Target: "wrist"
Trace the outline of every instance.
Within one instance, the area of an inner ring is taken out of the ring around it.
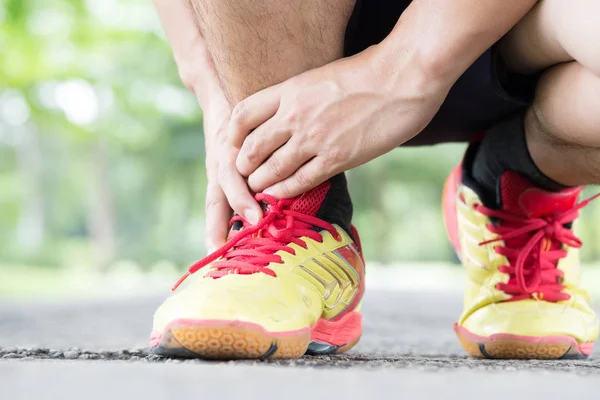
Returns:
[[[202,109],[203,111],[203,118],[204,134],[207,146],[208,149],[214,144],[225,139],[227,135],[227,129],[231,112],[231,108],[221,93],[215,93],[207,97],[210,99]]]
[[[462,63],[457,61],[456,47],[443,35],[436,29],[428,25],[427,17],[423,16],[419,9],[411,10],[416,15],[402,16],[391,34],[379,44],[375,46],[375,64],[380,66],[382,76],[386,76],[392,85],[398,83],[403,85],[407,84],[407,74],[418,82],[423,84],[450,88],[464,71]]]
[[[199,101],[201,107],[205,116],[209,116],[209,119],[219,119],[217,120],[229,119],[231,112],[231,107],[228,102],[225,98],[222,92],[218,91],[212,91],[204,94],[203,99]]]
[[[190,85],[186,85],[190,91],[196,98],[201,109],[206,113],[210,109],[215,108],[217,101],[216,99],[219,97],[219,92],[212,87],[209,82],[206,82],[202,80],[197,80],[196,82]]]
[[[383,42],[366,50],[371,53],[368,63],[373,70],[374,75],[380,77],[383,89],[392,92],[408,89],[409,86],[419,93],[425,96],[448,92],[460,75],[455,76],[446,66],[441,57],[436,54],[432,56],[430,52],[418,46],[414,46],[410,43],[388,43]]]

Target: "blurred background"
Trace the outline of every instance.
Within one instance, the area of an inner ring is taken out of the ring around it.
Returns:
[[[150,0],[0,0],[0,294],[34,294],[70,285],[85,290],[103,276],[177,273],[204,255],[203,238],[205,182],[202,113],[195,100],[181,85],[169,48]],[[443,180],[462,155],[464,145],[445,145],[427,148],[400,149],[348,174],[355,205],[355,223],[361,231],[367,258],[379,265],[457,263],[446,239],[439,206]],[[582,254],[588,264],[599,257],[600,201],[585,210],[579,233],[588,244]]]

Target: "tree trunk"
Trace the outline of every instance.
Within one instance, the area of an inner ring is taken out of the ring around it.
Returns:
[[[103,139],[98,139],[92,143],[90,172],[91,176],[89,190],[88,215],[88,229],[92,242],[94,258],[94,264],[101,270],[106,270],[115,257],[116,249],[115,226],[115,217],[113,197],[113,189],[110,181],[109,170],[108,148],[106,143]]]
[[[43,188],[42,169],[42,159],[38,136],[36,130],[29,128],[21,128],[17,135],[21,138],[16,143],[17,156],[24,197],[22,210],[19,217],[17,231],[17,240],[19,244],[26,252],[31,254],[39,251],[44,243],[46,232],[45,196]]]

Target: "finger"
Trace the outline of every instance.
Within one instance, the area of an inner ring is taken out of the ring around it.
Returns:
[[[206,214],[205,237],[205,244],[208,252],[211,253],[218,248],[225,244],[230,219],[232,215],[232,211],[223,192],[219,186],[211,183],[207,189],[205,209]]]
[[[301,146],[298,139],[294,137],[276,151],[248,177],[248,183],[251,189],[256,192],[260,192],[269,187],[287,178],[293,174],[304,164],[310,159],[316,155],[308,150],[305,146]]]
[[[281,122],[275,116],[251,132],[245,139],[238,155],[236,162],[236,166],[239,173],[243,176],[249,176],[273,153],[290,139],[292,135],[290,130],[280,127]]]
[[[286,179],[271,186],[263,192],[277,198],[293,198],[306,192],[321,184],[335,174],[328,173],[323,162],[319,157],[315,157],[307,163],[301,167],[292,175]]]
[[[219,182],[232,209],[246,220],[252,224],[256,224],[262,217],[262,210],[259,205],[250,192],[245,179],[238,173],[233,164],[234,158],[231,162],[227,162],[220,168],[219,175]]]
[[[233,146],[239,149],[247,135],[253,130],[275,115],[279,107],[280,97],[280,90],[281,84],[260,91],[247,98],[236,105],[232,112],[228,128],[228,139]]]

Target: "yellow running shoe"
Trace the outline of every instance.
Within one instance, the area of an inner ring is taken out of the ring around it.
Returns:
[[[188,276],[195,273],[189,280],[159,307],[154,316],[154,325],[150,343],[153,352],[158,355],[218,359],[298,358],[306,353],[329,354],[346,351],[358,343],[362,330],[362,318],[359,309],[364,290],[364,263],[356,230],[352,226],[350,234],[340,227],[316,217],[331,186],[328,182],[295,199],[277,200],[265,194],[257,194],[255,198],[265,206],[265,217],[254,227],[239,217],[233,217],[230,238],[225,246],[193,265],[174,289]]]
[[[476,145],[471,145],[464,160],[465,169],[460,164],[446,181],[443,199],[444,216],[450,239],[462,260],[467,276],[467,284],[462,315],[455,325],[455,331],[464,349],[472,356],[488,358],[552,359],[583,358],[589,355],[598,336],[598,320],[590,305],[590,296],[580,285],[578,249],[582,243],[572,232],[572,225],[578,216],[578,211],[592,199],[577,203],[582,187],[571,188],[558,192],[548,192],[534,186],[522,176],[512,171],[505,172],[500,179],[497,198],[485,199],[468,172]]]

